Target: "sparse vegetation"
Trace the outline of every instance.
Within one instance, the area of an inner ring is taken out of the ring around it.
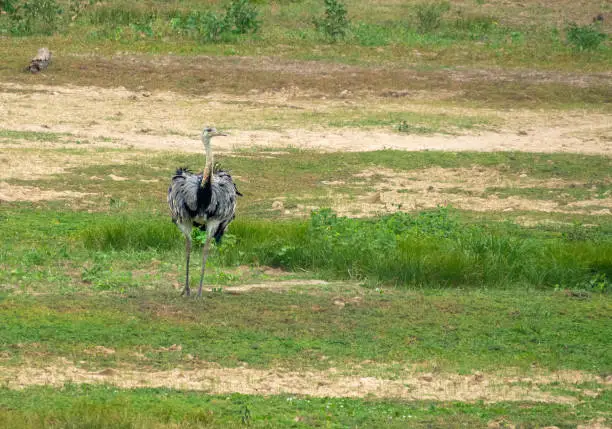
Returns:
[[[428,65],[449,66],[458,61],[469,64],[556,67],[579,69],[585,61],[592,67],[607,71],[610,52],[605,30],[599,22],[583,26],[571,24],[566,28],[557,26],[552,19],[535,25],[510,23],[501,16],[484,14],[476,7],[451,5],[447,2],[413,2],[378,9],[369,7],[367,13],[362,3],[346,5],[338,0],[325,0],[323,13],[313,13],[321,7],[321,0],[312,0],[284,3],[280,15],[273,12],[270,4],[234,0],[217,5],[174,5],[156,2],[150,5],[132,4],[121,2],[34,0],[26,2],[6,2],[5,14],[0,16],[0,34],[47,34],[55,32],[58,42],[75,54],[104,40],[139,51],[138,42],[144,39],[155,52],[211,53],[226,55],[238,51],[243,55],[273,54],[291,58],[308,58],[312,49],[323,44],[317,57],[343,62],[357,61],[378,64],[382,61],[403,64],[414,61],[414,49],[426,55]],[[382,52],[367,48],[393,45],[393,50]],[[344,45],[360,51],[348,56]],[[305,22],[315,23],[316,29],[303,27]],[[328,46],[327,42],[340,40],[344,43]],[[565,30],[568,44],[559,36]],[[589,58],[584,56],[580,51],[589,51]],[[280,52],[276,47],[286,45]]]

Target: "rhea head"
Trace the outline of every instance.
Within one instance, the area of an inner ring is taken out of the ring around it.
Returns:
[[[207,126],[203,129],[202,134],[202,139],[205,141],[210,140],[210,138],[217,136],[224,136],[228,135],[219,131],[215,128],[210,126]]]

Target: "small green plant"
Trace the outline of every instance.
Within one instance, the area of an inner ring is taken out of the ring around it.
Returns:
[[[196,228],[192,230],[192,238],[193,242],[197,244],[203,246],[206,240],[207,234],[205,230],[201,230],[197,228]]]
[[[350,23],[347,17],[347,12],[345,4],[339,0],[324,0],[325,6],[325,13],[323,17],[314,19],[313,22],[317,30],[322,32],[333,41],[344,38],[348,30]]]
[[[440,2],[436,3],[421,3],[416,5],[417,29],[422,33],[430,33],[439,28],[441,24],[443,14],[449,10],[450,6],[448,2]]]
[[[243,425],[249,426],[251,422],[251,412],[249,408],[245,405],[243,409],[241,411],[241,421]]]
[[[226,8],[226,13],[224,18],[226,27],[229,30],[237,34],[256,33],[259,29],[261,23],[258,19],[258,12],[256,8],[248,2],[250,0],[233,0]]]
[[[580,26],[575,23],[569,23],[566,29],[566,35],[568,43],[570,44],[575,48],[581,51],[586,50],[593,50],[599,47],[599,46],[607,37],[605,33],[601,32],[599,26],[595,24]]]
[[[79,17],[84,13],[92,6],[102,2],[99,0],[70,0],[68,7],[69,16],[71,20],[75,20]]]
[[[4,11],[5,12],[10,13],[14,12],[16,8],[15,4],[15,0],[0,0],[0,11]]]
[[[172,18],[170,23],[173,30],[179,34],[198,39],[198,38],[205,42],[216,42],[221,40],[228,30],[225,19],[211,12],[202,13],[198,11],[195,11],[184,17],[179,16]]]
[[[411,125],[406,121],[401,121],[399,125],[397,126],[397,130],[402,133],[427,134],[429,134],[435,131],[435,130],[427,127]]]
[[[604,293],[609,292],[612,288],[612,283],[607,277],[605,273],[599,272],[594,274],[591,278],[584,283],[585,289],[591,291],[600,293]]]
[[[93,283],[98,280],[102,275],[105,269],[101,265],[96,263],[89,267],[84,268],[81,274],[81,278],[83,282],[88,283]]]

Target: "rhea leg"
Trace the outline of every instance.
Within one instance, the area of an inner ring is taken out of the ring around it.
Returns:
[[[200,297],[202,293],[204,274],[207,260],[209,253],[211,241],[215,234],[218,227],[218,225],[211,222],[207,223],[207,234],[205,243],[203,247],[202,254],[202,260],[200,282],[198,291],[197,296]]]
[[[190,261],[191,247],[192,243],[191,241],[191,237],[189,236],[190,237],[186,237],[186,269],[185,282],[185,286],[181,294],[181,296],[186,295],[184,296],[189,296],[190,294],[189,279],[189,271]]]
[[[202,292],[204,275],[206,263],[208,257],[210,246],[212,236],[208,235],[206,239],[206,241],[203,247],[202,256],[202,261],[200,281],[199,287],[197,295],[198,297],[201,296]]]
[[[178,224],[178,226],[185,236],[186,242],[186,269],[185,282],[185,286],[180,296],[186,295],[184,296],[190,296],[189,277],[190,257],[192,244],[191,231],[192,227],[190,226],[192,225]]]

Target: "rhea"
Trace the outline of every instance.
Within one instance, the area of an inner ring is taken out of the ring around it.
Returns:
[[[181,295],[190,296],[189,270],[192,241],[191,233],[194,226],[206,232],[206,238],[202,251],[202,261],[199,287],[197,295],[201,297],[205,268],[211,242],[213,238],[219,243],[228,226],[235,216],[236,198],[240,195],[229,173],[223,170],[213,171],[214,163],[210,140],[214,137],[227,135],[211,127],[205,127],[202,132],[201,137],[205,149],[206,161],[203,173],[195,174],[186,168],[178,168],[172,178],[167,197],[173,221],[184,235],[186,240],[186,264],[185,285]]]

